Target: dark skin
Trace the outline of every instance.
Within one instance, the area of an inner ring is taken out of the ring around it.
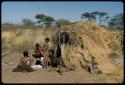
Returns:
[[[36,45],[35,54],[38,55],[41,53],[42,53],[41,48],[39,44]]]
[[[49,51],[48,53],[49,49],[49,43],[48,45],[49,40],[45,39],[45,41],[43,42],[45,42],[42,49],[43,49],[44,60],[45,62],[44,61],[45,66],[48,66],[49,61],[50,63],[49,55]]]
[[[33,62],[33,59],[27,54],[28,55],[24,55],[24,57],[21,57],[20,62],[20,64],[26,63],[27,64],[30,66]]]
[[[24,51],[23,53],[23,57],[21,57],[20,62],[17,67],[13,69],[13,72],[25,71],[30,72],[34,70],[30,67],[32,65],[33,61],[32,57],[29,56],[27,51]]]
[[[48,45],[49,41],[45,39],[44,43],[45,41],[45,44],[43,46],[43,51],[45,49],[49,49],[49,43]]]

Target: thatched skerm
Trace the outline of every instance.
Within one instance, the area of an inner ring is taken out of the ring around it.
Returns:
[[[79,28],[75,28],[74,26],[69,26],[71,25],[62,28],[57,32],[56,37],[56,44],[58,49],[60,49],[60,57],[62,60],[65,67],[69,70],[75,70],[86,69],[91,72],[93,73],[94,72],[96,73],[97,68],[98,69],[98,73],[102,73],[100,72],[107,73],[112,73],[117,70],[116,69],[115,67],[108,58],[109,49],[108,48],[102,39],[103,35],[102,37],[101,34],[95,32],[99,32],[96,30],[103,30],[101,31],[105,30],[96,25],[92,23],[88,22],[86,23],[88,24],[84,23],[80,24],[80,27],[77,23],[75,26]]]

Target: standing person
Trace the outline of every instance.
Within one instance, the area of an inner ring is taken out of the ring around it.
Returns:
[[[24,51],[23,53],[23,57],[21,57],[20,62],[17,66],[17,67],[13,69],[13,72],[17,72],[25,70],[25,71],[30,72],[34,70],[31,68],[32,62],[33,64],[33,59],[28,55],[28,51]]]
[[[49,57],[49,47],[50,49],[49,44],[50,39],[49,38],[45,38],[44,45],[43,43],[42,50],[44,58],[44,63],[45,67],[49,66],[47,65],[51,63],[51,61]]]

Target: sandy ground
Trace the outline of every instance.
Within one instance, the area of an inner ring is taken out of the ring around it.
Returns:
[[[20,58],[22,55],[23,54],[16,53],[16,56],[15,53],[12,53],[3,57],[2,58],[2,82],[5,83],[121,83],[123,80],[123,76],[121,77],[120,75],[104,74],[91,74],[84,70],[74,71],[72,71],[64,72],[63,75],[58,74],[56,71],[52,70],[51,71],[43,69],[43,70],[31,72],[30,73],[24,72],[12,72],[12,69],[16,66],[12,65],[13,63],[16,64],[18,63]],[[10,63],[11,64],[6,64],[6,62]]]

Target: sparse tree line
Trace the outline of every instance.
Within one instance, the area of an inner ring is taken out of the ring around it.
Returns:
[[[123,13],[121,13],[117,14],[112,17],[109,16],[108,13],[104,12],[97,11],[93,12],[87,12],[82,14],[81,19],[87,19],[92,21],[96,21],[96,23],[98,19],[99,25],[104,25],[101,23],[107,22],[107,23],[110,28],[119,29],[123,29]]]
[[[112,17],[109,16],[107,12],[99,11],[95,11],[93,12],[86,12],[82,14],[81,15],[81,19],[83,20],[87,20],[96,22],[100,25],[104,25],[102,24],[107,23],[107,26],[110,28],[119,29],[123,29],[123,13],[119,13],[115,15]],[[59,28],[60,27],[64,25],[67,25],[72,23],[74,23],[67,19],[60,19],[56,20],[51,16],[50,16],[43,14],[36,14],[36,17],[35,15],[36,22],[33,21],[29,19],[24,19],[22,20],[22,24],[26,26],[39,26],[43,27],[43,26],[47,28],[50,27],[54,26]]]
[[[81,19],[87,18],[85,19],[96,21],[98,19],[100,26],[102,23],[103,22],[107,21],[110,17],[109,18],[108,13],[104,12],[97,11],[93,12],[87,12],[82,14]]]
[[[29,19],[23,19],[22,22],[23,25],[31,26],[35,26],[35,25],[43,27],[48,27],[46,28],[53,26],[60,27],[64,25],[67,25],[71,23],[70,20],[66,19],[62,19],[64,18],[56,20],[53,18],[53,17],[45,15],[46,14],[37,14],[35,17],[35,19],[38,21],[35,22]]]

